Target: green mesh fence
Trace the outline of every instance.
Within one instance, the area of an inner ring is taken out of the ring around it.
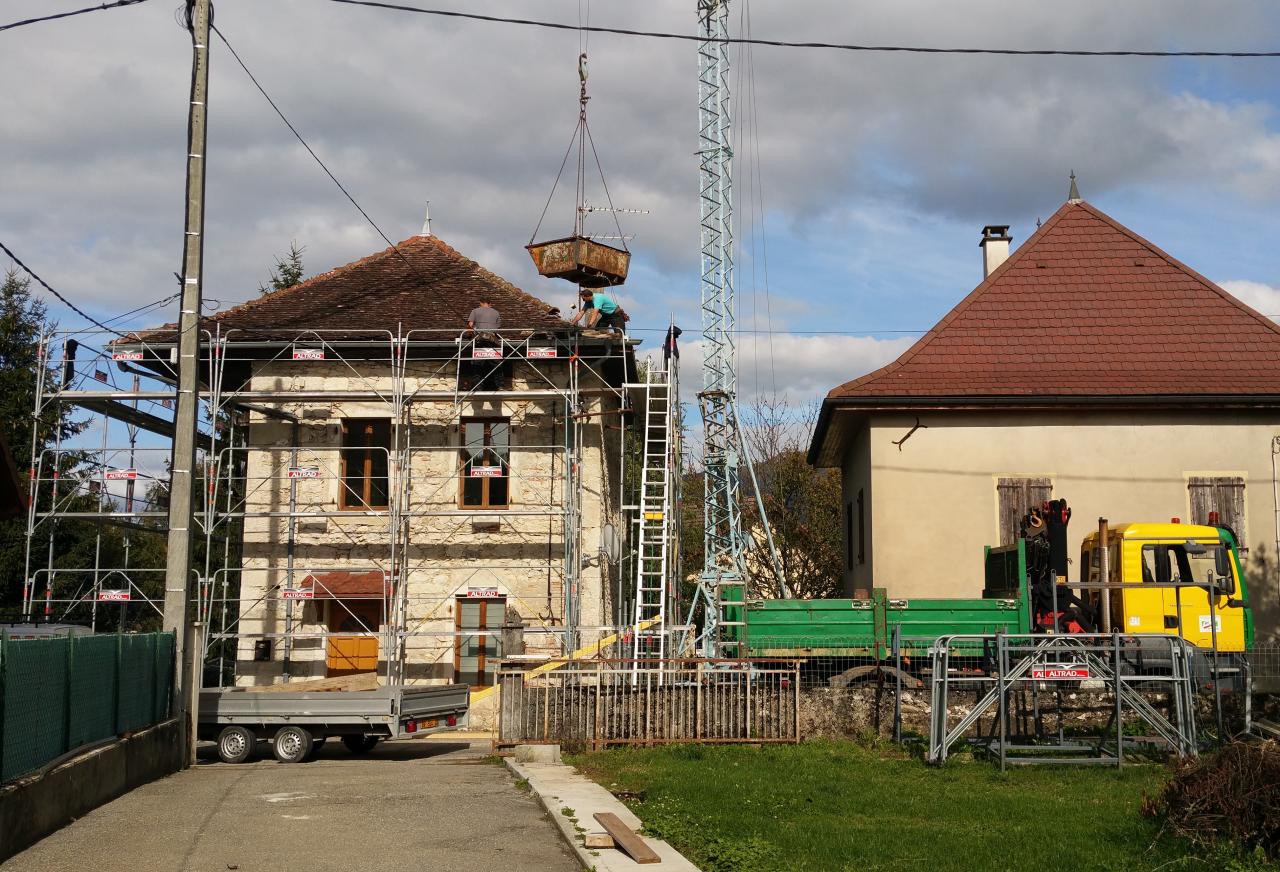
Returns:
[[[37,769],[80,746],[153,724],[168,716],[173,667],[173,634],[83,636],[29,640],[0,639],[0,782],[8,781]]]

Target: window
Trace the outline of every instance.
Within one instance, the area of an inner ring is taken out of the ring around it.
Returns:
[[[492,670],[502,656],[502,644],[501,631],[505,616],[505,598],[476,598],[458,597],[456,610],[455,681],[472,686],[487,686],[493,684]],[[467,635],[468,630],[481,632]]]
[[[459,365],[459,389],[468,392],[499,391],[511,389],[512,377],[512,364],[510,360],[476,359],[468,359],[464,356]]]
[[[1052,479],[1045,477],[1033,477],[1031,478],[999,478],[997,482],[999,539],[999,545],[1013,545],[1020,539],[1022,518],[1033,508],[1052,499]]]
[[[389,419],[344,419],[341,456],[341,470],[340,507],[344,509],[387,509],[389,493],[388,468],[391,440],[391,423]]]
[[[858,564],[864,564],[866,561],[866,521],[865,516],[864,493],[860,488],[857,497],[857,560]]]
[[[1190,510],[1190,523],[1209,525],[1214,514],[1217,519],[1216,523],[1230,528],[1234,532],[1242,558],[1247,552],[1245,534],[1244,514],[1245,480],[1240,476],[1198,477],[1193,476],[1188,479]]]
[[[510,423],[508,419],[473,419],[462,419],[461,425],[460,508],[507,508],[509,504]]]
[[[1234,578],[1227,549],[1218,543],[1199,543],[1200,547],[1190,550],[1184,544],[1149,544],[1142,547],[1143,581],[1158,583],[1207,584],[1211,578],[1215,580],[1222,579],[1228,593],[1234,593]]]
[[[854,563],[854,538],[853,534],[854,524],[852,503],[846,503],[845,508],[845,532],[846,570],[852,570]]]

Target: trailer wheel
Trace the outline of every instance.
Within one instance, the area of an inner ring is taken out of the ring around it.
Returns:
[[[303,727],[293,726],[282,727],[275,735],[274,742],[274,752],[276,759],[283,763],[297,763],[306,759],[311,750],[313,742],[311,733]]]
[[[232,764],[246,762],[253,754],[255,746],[255,737],[250,731],[241,726],[228,726],[222,730],[217,739],[217,752],[220,760],[225,763]]]
[[[360,735],[348,735],[342,737],[343,743],[350,752],[354,754],[366,753],[372,750],[378,741],[378,737],[374,736]]]

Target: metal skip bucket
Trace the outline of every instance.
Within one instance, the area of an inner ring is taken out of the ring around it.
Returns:
[[[630,253],[582,236],[572,236],[566,238],[531,244],[526,247],[539,273],[546,277],[563,279],[585,287],[607,287],[622,284],[625,280],[629,269]]]

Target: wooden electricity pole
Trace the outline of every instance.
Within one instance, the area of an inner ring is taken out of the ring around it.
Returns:
[[[199,319],[202,303],[206,127],[210,20],[210,0],[186,0],[186,15],[193,42],[193,54],[189,125],[183,279],[178,339],[178,384],[171,474],[164,612],[164,629],[175,634],[174,710],[184,729],[186,766],[194,763],[196,723],[200,682],[201,641],[193,631],[194,616],[191,606],[192,531],[199,393]]]

